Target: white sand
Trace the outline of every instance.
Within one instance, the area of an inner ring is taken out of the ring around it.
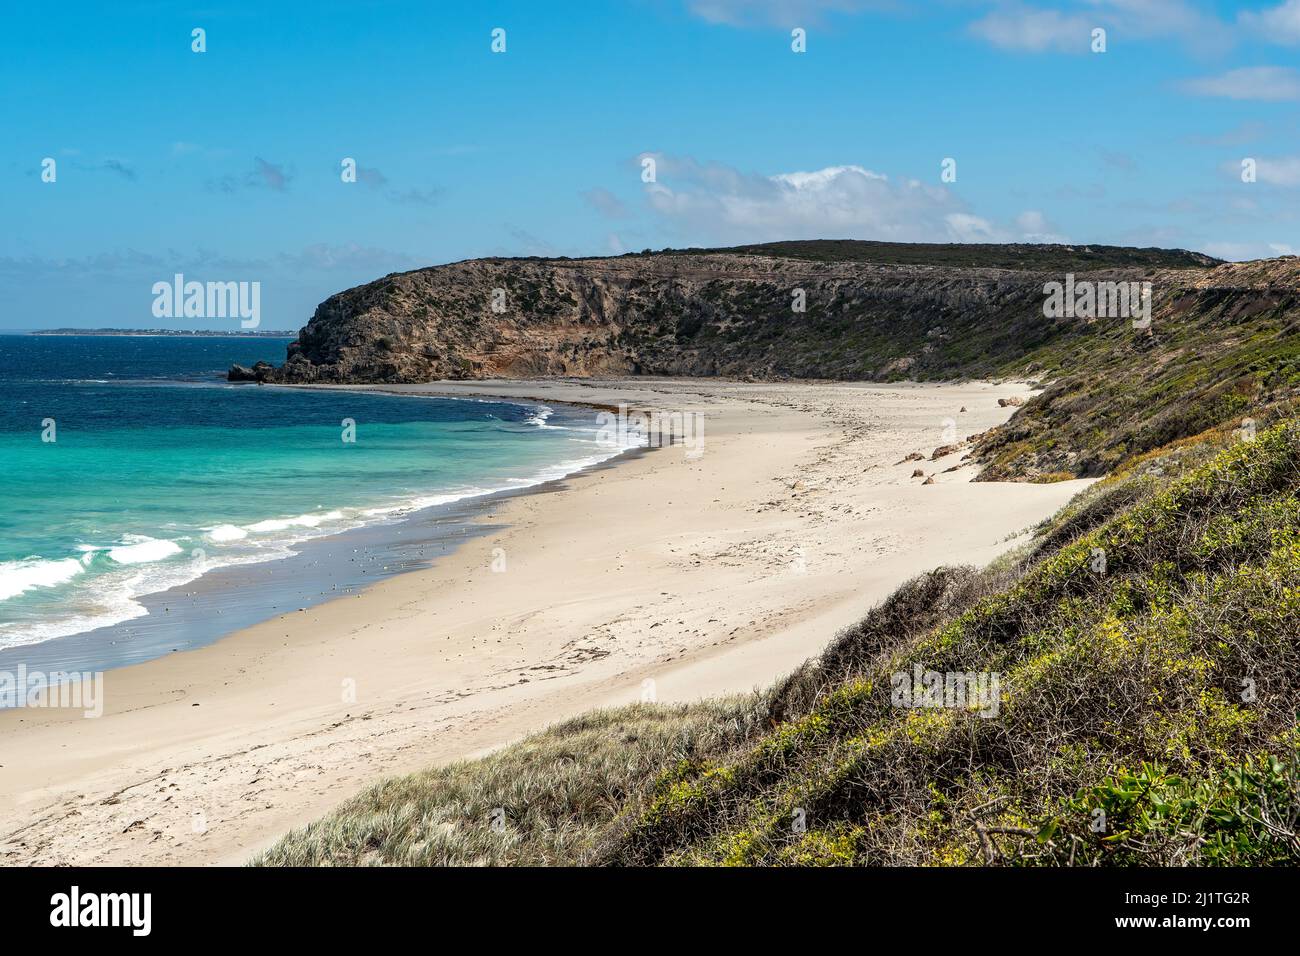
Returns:
[[[677,446],[571,479],[559,490],[507,499],[488,519],[503,528],[473,539],[434,567],[383,581],[361,594],[267,622],[203,648],[107,673],[105,716],[89,720],[67,710],[0,711],[0,860],[13,864],[235,864],[382,777],[489,750],[594,706],[639,700],[649,678],[660,701],[683,700],[764,686],[820,650],[833,635],[911,576],[943,563],[987,563],[1086,484],[971,484],[974,467],[945,472],[962,458],[896,464],[904,455],[946,444],[945,419],[962,439],[1008,418],[996,398],[1029,392],[1024,385],[741,384],[701,380],[629,380],[415,385],[412,390],[641,406],[705,413],[704,453],[693,461]],[[936,478],[931,486],[909,476],[918,465]],[[506,571],[492,571],[495,548],[505,551]]]

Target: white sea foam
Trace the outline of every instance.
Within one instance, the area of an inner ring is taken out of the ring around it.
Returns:
[[[107,553],[109,558],[118,564],[127,565],[157,562],[181,553],[184,549],[174,541],[139,535],[128,535],[123,538],[124,543],[108,549]]]
[[[246,529],[232,524],[223,524],[218,526],[206,529],[209,540],[218,543],[230,542],[247,538],[249,533]]]
[[[344,518],[346,514],[341,510],[333,510],[328,512],[313,512],[285,518],[267,519],[246,526],[246,531],[261,534],[289,530],[295,528],[316,528],[324,523],[338,521]]]
[[[0,600],[5,600],[36,588],[53,587],[66,582],[84,572],[85,568],[81,561],[75,558],[51,560],[39,558],[30,558],[17,561],[0,562]]]
[[[32,644],[124,623],[146,615],[149,611],[138,599],[188,584],[214,568],[268,562],[291,556],[295,553],[292,548],[274,545],[243,553],[228,553],[215,557],[191,557],[187,559],[120,566],[90,578],[62,603],[63,612],[58,617],[0,623],[0,648]],[[84,547],[89,555],[98,549]],[[79,565],[83,562],[67,559]]]
[[[541,428],[549,428],[554,427],[547,424],[547,420],[553,415],[553,409],[543,405],[536,408],[533,415],[526,420],[526,424],[531,424]]]

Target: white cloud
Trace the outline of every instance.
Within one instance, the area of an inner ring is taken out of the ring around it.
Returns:
[[[1057,232],[1054,226],[1043,213],[1037,210],[1024,210],[1016,219],[1016,228],[1020,234],[1020,238],[1025,241],[1043,243],[1065,243],[1069,241],[1067,237]]]
[[[1300,74],[1290,67],[1263,66],[1235,69],[1218,75],[1188,80],[1182,84],[1183,89],[1191,93],[1242,100],[1282,101],[1300,99]]]
[[[944,223],[950,234],[949,238],[954,241],[961,242],[992,242],[997,241],[999,237],[991,223],[987,220],[981,217],[966,213],[951,213],[944,216]]]
[[[1041,10],[1014,5],[994,11],[971,24],[970,31],[999,48],[1032,52],[1055,51],[1084,53],[1089,50],[1092,28],[1097,25],[1078,15],[1067,15],[1055,10]]]
[[[658,182],[646,186],[646,196],[653,211],[691,234],[710,234],[720,239],[739,242],[832,237],[889,239],[912,241],[940,238],[952,241],[969,232],[971,225],[961,219],[949,221],[949,217],[966,213],[962,206],[948,190],[915,182],[893,183],[883,175],[855,165],[830,167],[812,172],[794,172],[769,176],[748,175],[717,163],[700,163],[688,158],[657,156]]]
[[[1286,44],[1300,44],[1300,0],[1286,0],[1280,5],[1257,12],[1243,11],[1239,16],[1239,20],[1243,27],[1272,42]]]
[[[1204,243],[1199,250],[1214,257],[1231,261],[1245,261],[1297,254],[1293,246],[1285,243],[1271,242],[1248,242],[1215,241]]]
[[[722,164],[699,162],[691,158],[653,154],[657,165],[657,182],[645,185],[645,195],[652,211],[692,242],[711,241],[739,243],[818,238],[850,238],[901,241],[994,242],[1019,240],[1040,241],[1030,236],[1050,231],[1041,213],[1025,213],[1018,225],[1005,228],[975,213],[949,189],[913,180],[896,180],[858,165],[844,165],[764,176],[744,173]]]
[[[887,180],[887,176],[856,166],[835,166],[812,172],[801,172],[778,174],[770,178],[774,181],[788,185],[796,190],[807,191],[814,190],[818,191],[833,188],[835,180],[847,173],[859,175],[869,179],[883,182]]]
[[[1287,187],[1300,186],[1300,156],[1286,156],[1272,158],[1254,157],[1256,165],[1256,180],[1263,183]],[[1221,169],[1235,179],[1240,179],[1242,168],[1241,162],[1236,160],[1223,162]]]
[[[1195,5],[1184,0],[1086,0],[1101,16],[1117,24],[1124,33],[1143,37],[1176,36],[1192,42],[1209,40],[1209,34],[1221,32],[1223,22],[1203,12]]]
[[[687,10],[708,22],[735,26],[757,24],[792,27],[821,22],[825,14],[856,14],[866,10],[895,8],[898,4],[879,0],[687,0]]]
[[[1258,11],[1241,11],[1234,19],[1218,16],[1209,0],[964,0],[969,5],[981,5],[992,8],[968,27],[972,34],[999,48],[1027,52],[1090,52],[1093,28],[1106,28],[1109,42],[1173,38],[1198,54],[1220,53],[1247,36],[1282,45],[1300,45],[1300,0],[1284,0]],[[854,15],[869,11],[912,12],[904,0],[683,0],[690,14],[711,23],[733,26],[803,26],[822,23],[829,15]]]
[[[997,4],[994,10],[970,25],[971,32],[1000,48],[1032,52],[1056,51],[1078,53],[1090,53],[1093,28],[1106,28],[1108,44],[1136,39],[1174,38],[1199,52],[1219,51],[1232,41],[1229,24],[1203,12],[1186,0],[1076,0],[1065,10],[1034,6],[1011,0]]]

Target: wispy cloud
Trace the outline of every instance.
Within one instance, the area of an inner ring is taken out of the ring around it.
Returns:
[[[1014,5],[993,11],[970,25],[970,32],[999,48],[1037,53],[1051,50],[1060,52],[1083,53],[1089,50],[1091,31],[1096,24],[1077,14],[1066,14],[1056,10],[1041,10]]]
[[[283,165],[272,163],[260,157],[254,157],[253,168],[243,176],[229,175],[208,182],[208,189],[225,193],[232,193],[245,188],[266,188],[278,192],[287,192],[293,176]]]
[[[24,257],[0,257],[0,276],[43,279],[91,280],[100,277],[155,279],[178,271],[202,275],[300,274],[341,272],[369,274],[416,267],[426,263],[405,253],[353,243],[332,244],[320,243],[307,246],[296,252],[282,253],[272,257],[240,258],[201,248],[188,252],[144,252],[131,248],[72,258]]]
[[[1020,234],[1019,238],[1029,242],[1056,243],[1063,243],[1068,241],[1047,218],[1042,212],[1035,210],[1026,210],[1016,217],[1016,227]]]
[[[1229,98],[1239,100],[1283,101],[1300,99],[1300,73],[1291,67],[1262,66],[1235,69],[1216,75],[1187,80],[1180,85],[1183,90],[1194,94]]]
[[[307,246],[299,252],[278,255],[272,262],[290,272],[369,272],[380,273],[417,267],[426,263],[405,253],[353,243],[337,244],[320,243]]]
[[[24,279],[61,278],[83,279],[110,274],[160,268],[164,261],[161,257],[130,248],[81,257],[54,258],[33,256],[17,257],[0,257],[0,275]]]
[[[112,172],[130,181],[135,181],[137,177],[136,171],[121,160],[109,158],[103,161],[101,168],[107,171]]]
[[[611,219],[624,219],[629,217],[630,212],[622,200],[606,189],[598,187],[587,191],[582,194],[585,201],[594,209],[602,215]]]
[[[365,167],[358,165],[356,171],[358,181],[372,188],[380,188],[388,183],[388,179],[379,169],[372,167]]]
[[[1231,24],[1185,0],[1075,0],[1071,3],[1042,6],[1007,0],[995,4],[994,9],[969,25],[970,33],[1000,48],[1035,53],[1049,52],[1086,53],[1091,51],[1092,31],[1098,27],[1107,30],[1108,42],[1171,38],[1194,50],[1205,52],[1221,51],[1233,42]]]
[[[131,182],[138,181],[138,175],[134,167],[124,160],[112,157],[107,157],[97,161],[81,159],[81,151],[76,149],[61,149],[60,154],[69,158],[67,161],[74,169],[90,173],[111,173]],[[39,171],[34,169],[29,171],[29,175],[36,175]]]
[[[435,205],[442,194],[442,190],[435,188],[422,189],[416,188],[409,188],[404,190],[390,190],[387,195],[390,200],[401,205],[413,205],[430,206]]]
[[[887,0],[687,0],[686,7],[690,13],[709,22],[734,26],[765,25],[792,27],[824,22],[826,14],[855,14],[871,10],[898,10],[901,4]]]
[[[1259,11],[1244,11],[1239,14],[1239,21],[1243,28],[1256,35],[1271,42],[1285,44],[1300,44],[1300,0],[1286,0],[1278,6]]]
[[[1296,249],[1291,244],[1280,242],[1253,242],[1211,241],[1202,244],[1201,251],[1218,258],[1233,261],[1243,261],[1284,256],[1296,255]]]
[[[515,244],[516,254],[547,257],[552,257],[558,254],[555,246],[548,240],[538,236],[523,228],[516,226],[509,226],[509,233]]]
[[[1267,184],[1288,187],[1300,187],[1300,156],[1254,157],[1256,181]],[[1240,179],[1242,169],[1241,160],[1225,161],[1221,166],[1221,170],[1235,179]]]
[[[1091,50],[1093,29],[1102,28],[1108,31],[1108,43],[1172,39],[1196,53],[1222,53],[1240,40],[1252,38],[1275,44],[1300,45],[1300,0],[1285,0],[1271,7],[1238,13],[1235,18],[1219,15],[1214,3],[1203,0],[969,0],[951,0],[947,5],[950,14],[962,6],[985,8],[966,27],[971,34],[1000,49],[1032,53],[1059,52],[1083,54]],[[915,12],[913,5],[895,0],[684,0],[687,11],[708,22],[733,26],[796,26],[821,23],[831,15],[852,15],[870,12]]]
[[[442,191],[436,188],[423,189],[412,187],[402,189],[393,187],[389,177],[378,168],[356,165],[356,181],[374,190],[382,190],[383,198],[400,205],[434,205],[441,195]]]
[[[1206,134],[1192,134],[1186,137],[1186,141],[1195,145],[1222,147],[1238,146],[1261,139],[1269,132],[1269,126],[1259,121],[1246,121],[1222,132]]]
[[[260,157],[255,157],[254,161],[255,167],[254,176],[259,178],[266,187],[276,191],[284,192],[287,188],[289,177],[282,166],[268,162]]]

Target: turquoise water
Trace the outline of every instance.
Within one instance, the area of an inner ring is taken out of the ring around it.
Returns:
[[[614,456],[622,449],[597,441],[594,412],[514,403],[296,390],[223,383],[224,369],[235,361],[282,360],[285,340],[0,336],[0,648],[36,643],[135,619],[147,613],[139,598],[187,583],[214,569],[284,559],[310,539],[368,525],[397,521],[416,510],[504,490],[530,487]]]

